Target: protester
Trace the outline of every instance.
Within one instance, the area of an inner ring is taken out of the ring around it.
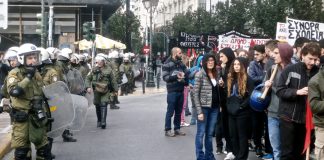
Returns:
[[[175,47],[171,50],[172,56],[168,58],[162,68],[162,71],[163,79],[167,84],[167,103],[168,103],[165,121],[165,136],[172,137],[176,136],[177,135],[185,136],[184,132],[180,130],[180,124],[181,116],[183,101],[183,94],[184,86],[188,86],[188,72],[186,66],[182,63],[181,58],[182,52],[180,48],[176,47]],[[171,120],[173,116],[174,114],[174,134],[171,130]]]
[[[226,142],[226,145],[225,150],[227,153],[225,159],[234,159],[234,156],[232,152],[232,143],[230,143],[229,133],[228,120],[228,116],[226,102],[226,98],[223,99],[225,100],[222,100],[220,116],[221,116],[221,121],[219,127],[216,126],[216,136],[217,150],[222,151],[222,137],[224,137]],[[230,48],[225,48],[219,51],[219,59],[221,63],[221,75],[220,75],[224,82],[224,85],[225,95],[227,95],[227,76],[229,72],[230,67],[235,57],[233,50]],[[218,130],[222,130],[221,132]]]
[[[307,85],[310,78],[314,76],[317,73],[318,69],[315,65],[316,60],[320,57],[320,46],[316,43],[309,43],[301,49],[301,62],[291,65],[285,68],[282,72],[279,80],[278,87],[276,94],[280,97],[279,106],[279,110],[278,115],[280,119],[279,121],[280,129],[280,135],[281,153],[280,160],[298,160],[304,158],[304,154],[301,154],[304,146],[305,132],[306,134],[305,125],[305,110],[306,100],[308,93],[308,89]]]
[[[203,60],[202,65],[202,69],[197,73],[195,77],[194,96],[194,100],[195,106],[197,110],[198,119],[197,124],[197,130],[195,142],[197,160],[214,160],[212,140],[213,135],[219,111],[219,104],[221,104],[221,97],[223,93],[223,88],[221,88],[224,84],[223,80],[217,80],[216,62],[216,58],[211,54],[205,54]],[[203,150],[203,143],[205,147],[205,153]]]
[[[190,69],[189,82],[190,95],[192,104],[192,115],[190,125],[195,125],[197,120],[197,113],[193,98],[194,98],[194,94],[193,87],[195,84],[195,74],[199,72],[202,66],[202,60],[203,56],[200,56],[197,58],[196,65]]]
[[[323,99],[324,99],[323,94],[322,94],[324,90],[323,86],[324,74],[324,66],[323,68],[324,62],[324,57],[323,54],[320,58],[320,67],[321,67],[319,71],[315,76],[311,78],[308,84],[309,89],[309,93],[308,97],[310,104],[311,110],[313,114],[313,118],[315,127],[315,133],[316,137],[315,144],[315,155],[317,160],[324,160],[324,114],[323,116],[324,110],[324,103]]]
[[[294,47],[295,52],[291,60],[291,61],[293,64],[297,63],[301,61],[301,50],[304,45],[310,42],[310,40],[304,37],[300,37],[296,39],[293,47]]]
[[[248,76],[245,68],[242,59],[238,58],[233,61],[233,62],[230,68],[227,81],[227,110],[229,117],[230,143],[232,143],[233,151],[235,159],[243,160],[248,158],[248,154],[249,150],[248,148],[249,130],[250,126],[248,125],[250,121],[250,114],[251,112],[248,103],[249,98],[248,87]]]
[[[271,100],[268,109],[268,124],[269,136],[271,144],[273,151],[273,156],[269,154],[263,157],[264,158],[269,158],[273,157],[274,160],[280,160],[280,151],[281,153],[280,144],[280,136],[279,119],[278,115],[279,103],[279,97],[276,95],[277,87],[281,73],[283,69],[291,64],[291,58],[293,54],[293,50],[291,46],[287,43],[279,43],[272,53],[272,56],[274,60],[274,65],[267,72],[265,84],[265,87],[272,87],[269,91],[271,95]],[[276,65],[278,65],[278,69],[277,70],[274,78],[272,82],[269,80],[272,73],[273,72]]]

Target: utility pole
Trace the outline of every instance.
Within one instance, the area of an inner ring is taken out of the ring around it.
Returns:
[[[131,39],[131,35],[130,28],[131,30],[130,21],[130,14],[131,16],[130,9],[130,0],[126,0],[126,21],[125,25],[127,26],[125,26],[126,30],[125,37],[126,47],[127,45],[126,51],[130,52],[131,50],[132,52]]]
[[[52,39],[53,31],[53,14],[54,16],[53,9],[54,7],[52,6],[52,2],[49,7],[49,21],[48,25],[49,23],[48,38],[48,47],[52,47],[53,45],[53,37]]]
[[[41,22],[43,31],[42,29],[41,33],[42,31],[41,36],[41,47],[45,48],[45,36],[44,31],[45,33],[44,29],[44,25],[43,27],[44,23],[45,9],[44,4],[44,0],[41,0],[41,16],[42,14]]]

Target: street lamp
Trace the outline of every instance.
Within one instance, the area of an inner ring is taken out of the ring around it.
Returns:
[[[150,49],[148,67],[148,78],[146,86],[149,87],[155,87],[154,79],[153,77],[154,75],[152,67],[152,40],[153,42],[152,33],[152,25],[153,13],[155,10],[158,4],[159,0],[143,0],[142,2],[145,8],[150,14],[150,46],[149,44]]]

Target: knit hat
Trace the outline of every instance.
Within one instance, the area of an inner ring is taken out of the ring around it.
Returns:
[[[291,46],[287,43],[278,43],[278,47],[280,56],[283,64],[286,65],[290,63],[291,63],[291,58],[293,55],[293,50],[292,46]]]

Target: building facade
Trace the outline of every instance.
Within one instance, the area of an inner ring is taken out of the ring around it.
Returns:
[[[54,15],[53,18],[54,23],[53,28],[53,47],[62,47],[69,46],[73,47],[73,43],[83,39],[82,34],[82,23],[90,21],[95,21],[96,33],[100,34],[102,31],[102,23],[109,17],[122,5],[121,0],[48,0],[44,0],[45,4],[45,12],[49,13],[49,6],[53,6]],[[40,46],[40,35],[36,31],[38,18],[37,20],[36,13],[41,13],[41,0],[8,0],[8,29],[0,29],[1,42],[0,51],[5,51],[8,47],[20,45],[20,44],[29,42]]]

